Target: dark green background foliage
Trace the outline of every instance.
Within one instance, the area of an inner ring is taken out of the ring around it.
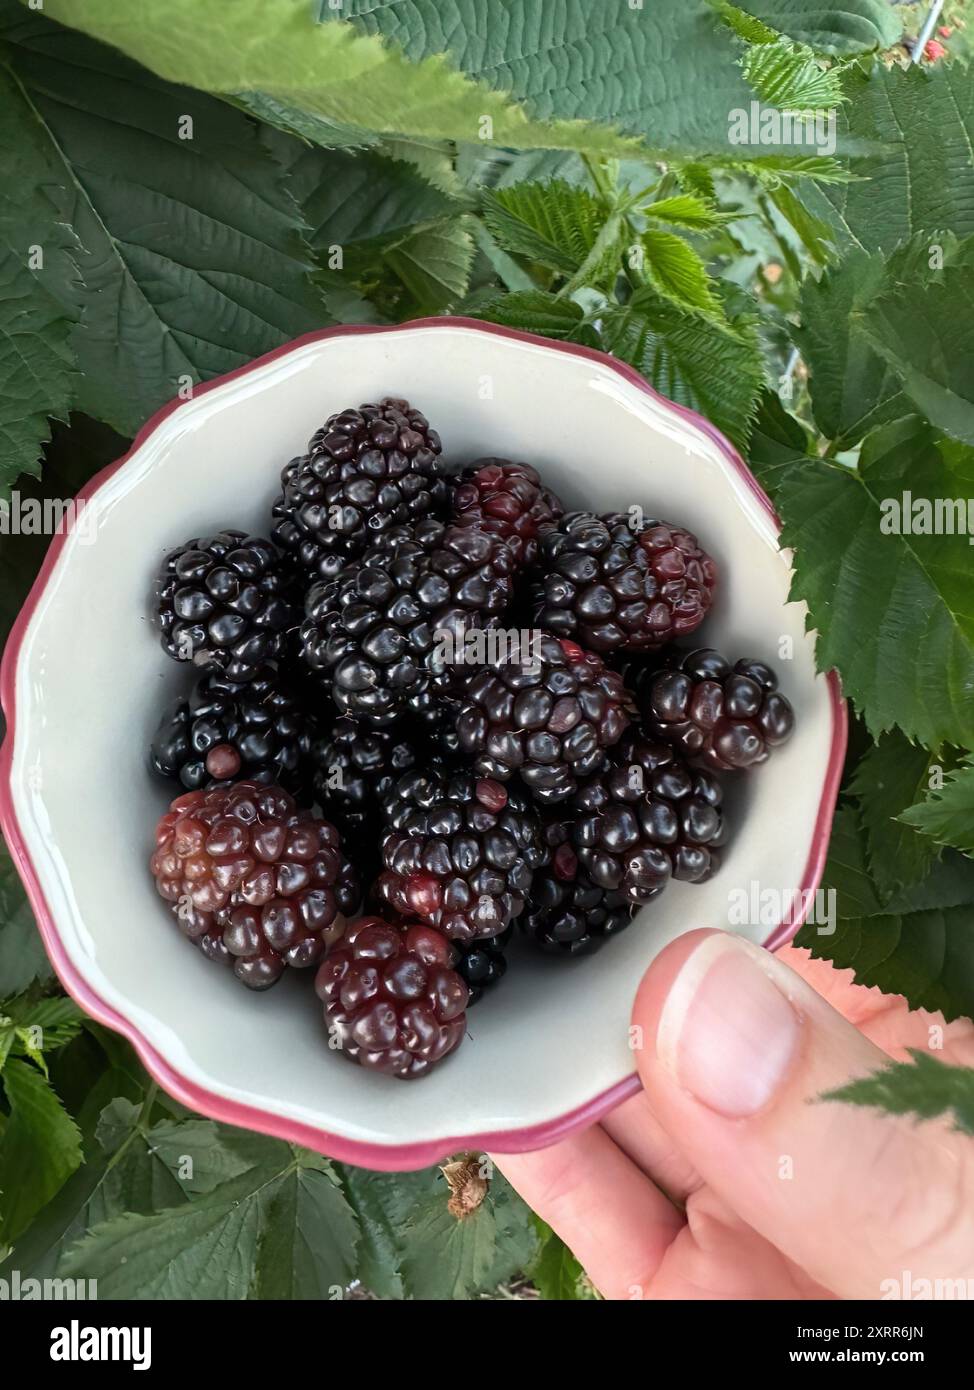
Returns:
[[[586,0],[348,0],[338,13],[323,0],[46,0],[43,14],[0,0],[0,489],[41,498],[69,498],[178,389],[226,371],[314,326],[456,312],[607,350],[634,365],[671,398],[701,410],[737,443],[774,499],[795,557],[793,598],[807,602],[821,669],[838,668],[853,709],[853,734],[826,880],[837,893],[839,928],[829,937],[804,928],[801,942],[871,984],[952,1018],[974,1014],[974,576],[967,536],[889,534],[879,526],[886,497],[968,498],[974,487],[974,87],[965,60],[908,68],[899,20],[916,12],[875,0],[810,5],[801,0],[688,0],[593,6]],[[191,1115],[152,1086],[128,1045],[81,1015],[54,982],[10,858],[0,849],[0,1271],[97,1277],[102,1296],[330,1299],[366,1289],[379,1298],[592,1297],[574,1258],[497,1175],[477,1212],[458,1222],[440,1172],[378,1176]],[[972,1073],[921,1056],[841,1092],[840,1099],[972,1125]],[[755,100],[783,108],[837,110],[837,150],[729,143],[729,113]],[[38,569],[46,539],[0,535],[0,641]]]

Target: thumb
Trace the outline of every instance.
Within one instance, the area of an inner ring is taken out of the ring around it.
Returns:
[[[905,1280],[974,1278],[974,1142],[938,1123],[917,1124],[856,1106],[819,1100],[821,1094],[882,1065],[889,1059],[774,955],[726,933],[697,931],[677,939],[656,959],[640,986],[633,1012],[639,1069],[653,1112],[705,1181],[740,1216],[822,1285],[845,1297],[895,1296]]]

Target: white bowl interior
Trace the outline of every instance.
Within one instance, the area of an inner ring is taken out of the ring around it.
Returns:
[[[310,342],[188,402],[168,417],[97,494],[81,531],[69,536],[25,635],[17,676],[17,719],[12,771],[14,805],[26,844],[71,963],[102,1000],[130,1020],[153,1048],[190,1082],[226,1098],[357,1141],[397,1145],[543,1124],[591,1100],[634,1071],[626,1027],[636,984],[651,958],[673,937],[696,926],[728,926],[729,893],[752,884],[787,892],[803,881],[834,730],[826,684],[816,673],[802,605],[788,604],[789,568],[766,512],[714,443],[702,432],[599,362],[452,324]],[[191,948],[169,921],[146,868],[154,824],[171,792],[146,770],[146,748],[164,702],[187,684],[187,675],[163,654],[149,621],[148,597],[156,564],[177,543],[228,525],[265,532],[280,469],[330,411],[387,394],[407,396],[430,416],[455,460],[492,453],[537,463],[568,503],[600,510],[637,505],[694,529],[721,566],[722,587],[703,639],[735,656],[749,653],[774,662],[796,710],[799,732],[756,776],[737,779],[729,798],[734,834],[720,872],[705,886],[674,884],[627,931],[592,959],[563,963],[520,951],[497,995],[469,1015],[469,1035],[460,1052],[420,1084],[402,1085],[352,1066],[328,1050],[309,978],[292,978],[265,995],[253,995]],[[770,929],[756,921],[745,932],[760,941]]]

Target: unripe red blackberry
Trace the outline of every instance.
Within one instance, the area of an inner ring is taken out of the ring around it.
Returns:
[[[460,707],[455,725],[460,754],[474,758],[474,768],[485,777],[507,781],[517,773],[537,800],[547,804],[570,798],[580,781],[605,765],[607,750],[621,738],[635,710],[618,674],[606,667],[598,655],[582,650],[577,644],[535,631],[528,642],[512,642],[509,648],[467,679],[459,697]]]
[[[156,580],[156,619],[161,632],[163,649],[176,661],[190,661],[204,670],[222,672],[229,681],[238,682],[254,680],[267,663],[285,654],[286,631],[296,626],[300,617],[292,603],[294,579],[290,568],[269,541],[228,529],[211,537],[192,540],[169,553]]]
[[[532,592],[532,618],[539,626],[597,652],[651,650],[693,631],[702,623],[711,606],[717,575],[716,565],[690,532],[664,521],[645,521],[635,530],[624,513],[570,513],[540,535],[537,568],[540,576]]]
[[[402,399],[388,398],[332,415],[310,440],[307,454],[294,459],[282,470],[282,493],[273,506],[275,542],[296,558],[305,572],[312,576],[333,577],[345,563],[391,527],[447,513],[449,494],[440,440],[423,415]]]
[[[460,1045],[464,1035],[469,994],[466,984],[450,965],[454,951],[444,935],[428,924],[393,925],[377,917],[363,917],[349,927],[341,944],[328,955],[316,974],[315,989],[323,1003],[330,1039],[347,1057],[365,1067],[403,1079],[414,1079],[428,1073],[437,1063]]]
[[[537,555],[537,535],[564,514],[565,508],[555,493],[545,487],[537,471],[528,464],[496,458],[483,458],[474,462],[459,475],[452,502],[454,523],[501,536],[508,541],[520,566],[530,565]]]
[[[583,872],[600,888],[622,892],[630,903],[640,907],[659,894],[671,878],[693,882],[706,881],[720,865],[719,848],[723,843],[722,788],[712,772],[691,768],[670,745],[653,743],[637,733],[629,733],[612,754],[611,766],[586,781],[572,801],[571,843]]]
[[[748,768],[766,761],[772,749],[789,740],[794,728],[794,712],[788,700],[779,692],[777,675],[769,665],[753,659],[741,659],[732,666],[717,650],[702,648],[689,652],[668,654],[666,668],[639,677],[637,697],[647,732],[681,749],[683,753],[719,771]]]
[[[264,989],[276,982],[287,967],[305,968],[316,964],[343,932],[345,916],[353,912],[360,898],[359,885],[333,825],[298,808],[291,796],[280,787],[239,781],[223,787],[191,792],[176,799],[159,823],[150,865],[159,894],[170,904],[181,930],[211,958],[232,964],[237,977],[252,989]]]

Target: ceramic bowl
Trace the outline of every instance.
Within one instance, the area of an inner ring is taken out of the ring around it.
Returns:
[[[660,397],[631,369],[595,352],[461,319],[435,319],[390,328],[346,327],[309,335],[197,390],[193,399],[164,407],[141,431],[129,453],[86,486],[80,525],[55,539],[5,652],[1,689],[8,727],[0,777],[3,828],[29,893],[50,956],[66,988],[91,1015],[127,1037],[162,1088],[209,1117],[274,1134],[366,1167],[400,1169],[421,1166],[462,1148],[510,1151],[540,1147],[597,1118],[639,1088],[626,1038],[629,1010],[640,976],[663,945],[691,927],[728,927],[732,894],[812,890],[822,869],[845,740],[844,710],[834,679],[817,675],[803,605],[788,602],[790,568],[771,505],[734,450],[703,418]],[[797,713],[797,733],[761,770],[732,780],[728,803],[734,833],[719,874],[703,886],[674,883],[618,938],[591,959],[560,962],[518,949],[502,988],[468,1015],[468,1036],[459,1052],[423,1081],[405,1084],[362,1070],[329,1050],[310,978],[295,976],[256,996],[205,959],[175,929],[147,871],[153,827],[173,791],[147,772],[146,749],[163,704],[187,683],[186,673],[164,655],[149,620],[148,597],[157,561],[173,545],[228,525],[265,532],[280,469],[332,410],[387,394],[408,397],[430,416],[454,461],[495,454],[536,463],[569,505],[602,510],[639,506],[692,528],[719,564],[722,581],[704,640],[730,653],[771,660]],[[795,930],[753,912],[741,931],[773,948]]]

